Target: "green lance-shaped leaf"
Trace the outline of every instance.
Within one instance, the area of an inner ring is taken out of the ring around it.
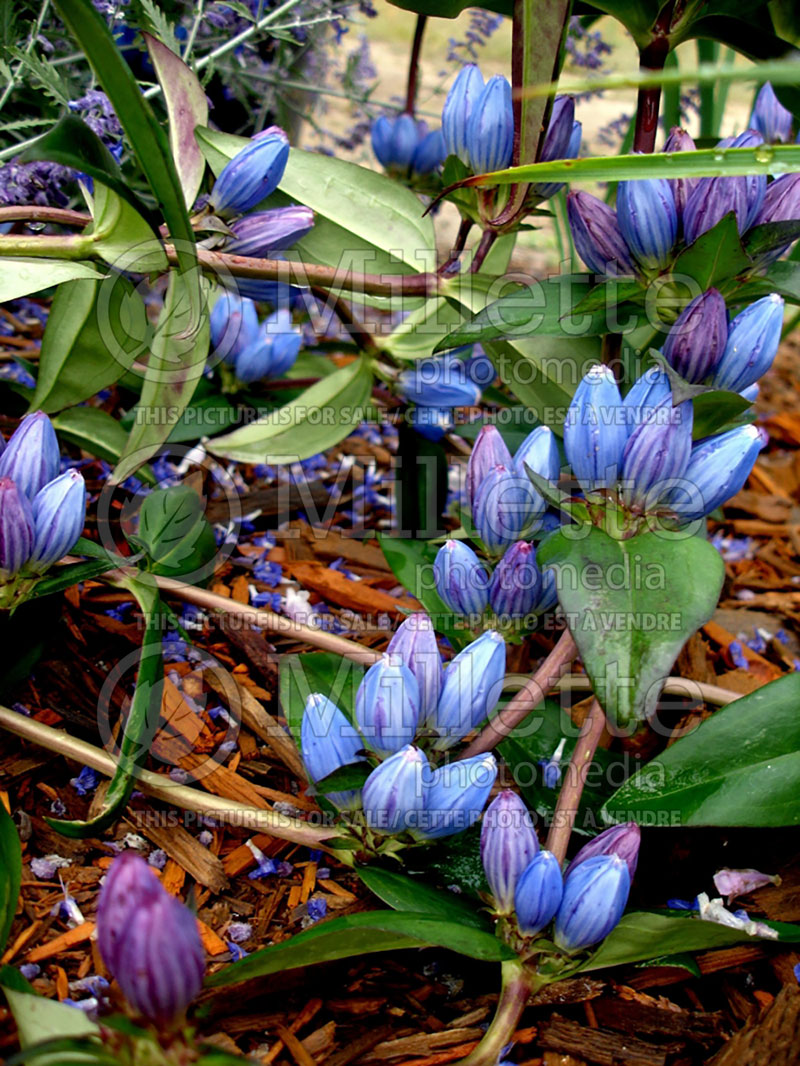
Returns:
[[[4,804],[0,801],[0,951],[5,945],[16,909],[20,888],[22,867],[20,842],[16,827]]]
[[[426,884],[420,877],[411,877],[405,874],[376,867],[357,868],[358,875],[364,884],[384,903],[396,911],[435,914],[440,914],[443,920],[466,925],[485,931],[491,931],[491,925],[485,913],[481,911],[472,903],[451,892],[438,889]]]
[[[678,820],[680,825],[697,826],[701,825],[780,827],[800,824],[800,811],[797,800],[800,788],[800,675],[792,672],[727,705],[638,771],[606,802],[602,813],[610,821],[637,817],[645,825],[666,817]]]
[[[3,991],[16,1024],[21,1048],[26,1051],[46,1041],[55,1041],[62,1038],[76,1038],[93,1036],[99,1033],[98,1025],[87,1018],[84,1012],[69,1005],[28,992],[21,991],[4,984]],[[32,1061],[38,1066],[87,1066],[98,1061],[97,1056],[87,1051],[71,1051],[55,1044],[49,1052],[36,1056]]]
[[[2,257],[0,275],[0,303],[5,303],[75,279],[100,279],[101,275],[88,263],[58,259],[11,257]]]
[[[102,409],[86,406],[73,406],[62,411],[52,419],[54,427],[61,436],[77,445],[90,454],[112,463],[118,462],[129,437],[125,430],[114,417]],[[155,484],[155,478],[150,467],[141,467],[137,473],[138,477],[149,484]]]
[[[653,711],[670,668],[687,638],[711,617],[717,603],[724,576],[724,565],[718,551],[704,539],[666,532],[645,533],[624,541],[615,540],[597,527],[559,529],[544,542],[537,554],[539,564],[555,566],[560,602],[593,687],[611,722],[621,731],[629,731]]]

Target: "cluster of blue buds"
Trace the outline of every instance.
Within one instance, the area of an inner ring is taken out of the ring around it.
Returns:
[[[578,158],[582,137],[582,124],[575,119],[575,99],[571,96],[558,96],[554,99],[550,120],[538,162],[547,162]],[[527,198],[528,205],[532,206],[553,196],[564,187],[563,183],[537,183],[532,185]]]
[[[344,766],[359,765],[370,771],[361,789],[325,793],[325,798],[342,812],[349,812],[351,828],[361,827],[380,836],[409,833],[420,842],[458,833],[475,823],[483,810],[498,772],[493,755],[482,755],[433,767],[430,763],[460,741],[486,718],[498,701],[505,676],[506,653],[503,638],[488,631],[458,654],[443,668],[431,620],[424,613],[408,617],[397,630],[386,653],[367,670],[356,694],[355,724],[329,699],[318,693],[308,697],[301,725],[301,751],[310,779],[316,784]]]
[[[750,128],[757,130],[767,143],[789,143],[792,135],[793,117],[791,112],[780,103],[770,83],[766,82],[761,88],[758,93],[750,120]],[[800,142],[800,134],[797,141]]]
[[[372,125],[371,138],[374,154],[383,167],[390,173],[406,180],[429,174],[441,165],[445,157],[444,141],[441,130],[430,131],[425,121],[417,121],[410,114],[404,113],[394,118],[379,116]]]
[[[224,290],[213,307],[210,317],[212,353],[232,368],[238,381],[246,384],[267,378],[279,378],[294,365],[302,345],[301,331],[293,326],[290,312],[285,307],[272,313],[263,322],[259,322],[256,306],[252,300]]]
[[[1,607],[10,607],[21,601],[38,578],[51,566],[68,553],[80,536],[85,523],[86,491],[83,477],[74,468],[60,475],[60,452],[54,429],[47,415],[37,412],[25,416],[6,444],[0,436],[0,603]]]
[[[580,850],[563,874],[553,853],[541,849],[527,808],[514,792],[502,791],[485,811],[481,834],[481,857],[491,894],[495,915],[509,919],[514,915],[518,931],[525,938],[537,936],[553,924],[551,939],[559,950],[570,955],[594,946],[604,939],[619,922],[626,906],[638,858],[641,831],[632,823],[614,827],[600,834]]]
[[[444,356],[417,361],[412,369],[401,372],[398,376],[396,387],[398,394],[408,403],[413,405],[409,411],[409,421],[420,434],[431,440],[440,440],[454,425],[454,409],[475,406],[480,402],[482,389],[496,380],[496,372],[490,359],[479,345],[475,345],[471,357],[461,358],[468,349],[453,351]]]
[[[447,155],[456,155],[473,173],[484,173],[509,167],[511,161],[514,136],[514,122],[511,87],[507,79],[500,75],[493,75],[486,84],[476,64],[467,64],[462,68],[448,94],[442,112],[442,132]]]

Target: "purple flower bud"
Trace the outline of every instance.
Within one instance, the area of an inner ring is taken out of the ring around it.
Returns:
[[[362,740],[340,709],[330,700],[321,694],[315,693],[308,697],[301,722],[301,753],[312,784],[320,781],[342,767],[361,760]],[[326,794],[326,798],[338,808],[346,810],[358,809],[360,801],[359,792],[351,791]]]
[[[484,173],[507,168],[511,163],[514,135],[514,119],[510,83],[501,75],[494,75],[489,79],[474,106],[468,121],[466,142],[470,166],[475,173]]]
[[[409,423],[422,437],[435,442],[441,440],[454,426],[452,408],[447,408],[424,406],[416,406],[409,409],[408,416]]]
[[[715,387],[738,392],[755,383],[770,367],[776,355],[780,341],[783,322],[784,299],[774,293],[753,303],[733,319],[730,325],[725,349],[712,377],[712,383]]]
[[[540,614],[552,609],[558,604],[558,590],[556,580],[556,570],[551,567],[547,567],[542,572],[542,588],[539,599],[538,610]]]
[[[522,475],[527,475],[527,468],[539,476],[551,482],[557,482],[560,476],[561,460],[554,432],[548,426],[539,426],[528,435],[516,451],[513,462],[517,472]]]
[[[431,746],[438,751],[447,750],[483,721],[495,707],[502,692],[506,666],[506,647],[502,636],[494,630],[488,630],[464,649],[445,667],[442,691],[434,720],[429,723],[438,736]]]
[[[582,133],[582,123],[574,121],[574,98],[570,96],[557,96],[554,102],[550,120],[539,162],[576,158],[579,153]],[[561,181],[549,183],[534,183],[529,193],[529,202],[534,203],[549,199],[565,186]]]
[[[526,475],[522,476],[514,471],[513,467],[497,466],[490,470],[481,482],[476,493],[472,515],[474,525],[489,553],[499,554],[534,528],[537,520],[546,508],[545,502]]]
[[[133,852],[126,852],[115,859],[105,879],[98,902],[97,921],[98,945],[105,964],[118,982],[129,1004],[140,1014],[158,1026],[165,1027],[180,1019],[188,1005],[201,989],[205,966],[205,955],[195,917],[182,903],[166,892],[145,861]]]
[[[541,573],[536,563],[536,557],[533,545],[520,540],[507,551],[494,570],[489,590],[489,602],[492,609],[499,618],[523,619],[536,609],[542,587]]]
[[[466,165],[470,164],[467,148],[467,131],[470,117],[476,104],[484,89],[484,80],[476,64],[467,64],[460,71],[447,96],[442,113],[442,133],[447,154],[456,156]]]
[[[386,653],[399,657],[416,679],[419,692],[419,709],[420,723],[424,725],[429,717],[434,715],[438,704],[443,678],[442,665],[433,623],[428,615],[423,613],[417,613],[407,617],[398,628],[389,643]]]
[[[599,855],[616,855],[627,863],[631,883],[635,875],[641,838],[640,828],[634,823],[630,822],[612,827],[600,833],[579,850],[565,871],[565,877],[587,860]]]
[[[633,429],[623,454],[622,475],[622,498],[628,506],[643,511],[655,507],[673,486],[675,480],[683,475],[689,462],[692,446],[693,409],[690,400],[675,406],[668,400],[648,414],[645,421]]]
[[[600,199],[586,192],[570,192],[567,197],[568,219],[576,251],[589,270],[597,275],[616,274],[631,274],[634,270],[627,245],[618,224],[616,212]]]
[[[728,180],[738,180],[744,183],[746,191],[747,212],[745,224],[745,229],[753,225],[762,205],[767,185],[766,175],[760,174],[756,174]],[[750,147],[758,147],[764,143],[764,139],[761,133],[753,129],[749,129],[735,137],[723,139],[718,143],[718,147],[743,148]]]
[[[617,480],[628,435],[627,424],[628,411],[624,407],[613,373],[608,367],[596,364],[585,374],[576,391],[567,413],[564,429],[564,445],[567,458],[582,489],[586,492],[613,485]]]
[[[626,421],[629,429],[639,424],[647,418],[651,411],[672,397],[670,380],[665,370],[656,365],[650,368],[636,380],[623,401],[626,412]]]
[[[86,515],[86,492],[84,478],[75,469],[70,469],[43,487],[33,499],[32,505],[35,533],[35,541],[27,568],[40,574],[63,557],[71,549],[82,533]]]
[[[780,103],[770,83],[766,82],[758,93],[750,121],[750,127],[760,132],[767,143],[790,143],[794,115]]]
[[[690,522],[708,515],[723,503],[738,493],[744,485],[765,442],[759,430],[752,424],[704,440],[692,449],[690,460],[680,486],[675,488],[669,495],[669,505],[683,522]]]
[[[213,352],[227,363],[234,364],[237,355],[257,339],[259,332],[259,319],[254,301],[224,290],[215,303],[210,314],[210,332]]]
[[[676,210],[679,220],[682,220],[688,196],[695,184],[696,179],[684,178],[682,179],[668,179],[673,195]],[[672,127],[663,149],[664,152],[687,152],[696,150],[695,142],[687,132],[678,127]]]
[[[0,579],[14,577],[28,561],[33,550],[34,538],[34,522],[31,504],[15,483],[9,477],[0,477]]]
[[[746,229],[749,209],[748,205],[746,180],[740,177],[720,177],[718,178],[700,178],[688,195],[683,216],[684,233],[687,244],[691,244],[704,233],[711,229],[728,213],[734,212],[740,234]]]
[[[492,802],[487,809],[482,824],[480,848],[481,859],[498,914],[510,914],[514,908],[514,895],[519,877],[539,851],[539,845],[530,812],[517,794],[509,790],[503,790]]]
[[[398,656],[386,654],[368,669],[358,689],[355,704],[356,721],[368,746],[380,756],[385,758],[412,742],[416,733],[420,708],[419,689],[415,677]]]
[[[481,483],[491,470],[498,466],[502,466],[511,469],[514,464],[510,453],[500,433],[495,426],[486,425],[479,432],[468,461],[466,477],[466,495],[473,513],[478,489]]]
[[[744,869],[736,870],[728,868],[723,868],[715,873],[713,879],[715,887],[720,894],[726,896],[728,904],[738,896],[745,895],[769,884],[780,884],[781,878],[776,875],[768,875],[754,869]]]
[[[756,225],[772,222],[785,221],[794,221],[800,219],[800,173],[782,175],[768,185],[765,194],[759,213],[755,221]]]
[[[0,457],[0,477],[10,477],[30,501],[42,487],[58,475],[60,467],[60,454],[57,439],[49,417],[42,412],[25,415],[8,441],[5,449]]]
[[[724,299],[716,288],[710,288],[691,301],[683,310],[670,330],[663,347],[663,354],[672,367],[688,382],[696,384],[703,382],[719,363],[727,341],[728,333],[728,317]]]
[[[409,745],[396,752],[374,769],[365,782],[362,795],[362,805],[368,827],[379,833],[396,834],[415,829],[424,821],[425,791],[423,782],[430,776],[427,757],[419,749]]]
[[[528,936],[537,934],[551,921],[559,909],[564,891],[564,885],[559,863],[551,851],[541,850],[534,857],[523,871],[517,882],[514,900],[514,907],[520,932]]]
[[[431,773],[425,784],[425,804],[424,817],[417,835],[423,839],[435,839],[461,832],[471,827],[480,817],[497,776],[497,764],[494,755],[483,753],[465,760],[460,760],[442,766]]]
[[[289,156],[289,141],[284,131],[272,126],[256,136],[234,157],[226,165],[217,179],[211,193],[210,202],[215,211],[221,215],[241,214],[250,210],[273,193],[282,179]]]
[[[309,233],[314,227],[314,211],[298,204],[249,214],[231,223],[230,228],[234,236],[227,240],[224,246],[224,253],[257,258],[272,258],[276,252],[289,248]]]
[[[481,614],[486,608],[488,603],[488,589],[490,578],[477,556],[469,546],[460,541],[448,540],[438,551],[434,564],[434,578],[437,593],[448,608],[458,614],[469,615]]]
[[[460,360],[453,360],[446,358],[424,360],[412,370],[404,371],[398,375],[397,384],[398,391],[408,402],[428,406],[444,408],[472,406],[480,401],[480,390],[466,375],[463,364]]]
[[[580,951],[603,940],[618,923],[625,909],[630,889],[630,876],[626,860],[616,855],[598,855],[580,864],[565,879],[563,897],[556,916],[554,938],[556,946],[569,953]]]
[[[617,218],[620,230],[634,258],[644,269],[660,269],[668,264],[677,235],[678,217],[671,187],[666,179],[642,179],[619,182],[617,192]]]

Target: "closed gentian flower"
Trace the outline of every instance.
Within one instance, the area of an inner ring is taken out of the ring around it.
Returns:
[[[498,429],[491,425],[486,425],[479,432],[468,461],[465,488],[470,507],[473,513],[478,489],[481,483],[491,470],[498,466],[503,466],[511,470],[514,461]]]
[[[505,679],[506,657],[505,642],[500,634],[493,630],[488,630],[459,653],[445,668],[443,686],[435,718],[429,725],[438,734],[432,745],[435,750],[443,751],[453,746],[488,716],[499,700]]]
[[[733,179],[745,183],[747,210],[745,222],[745,229],[751,226],[757,217],[765,195],[767,184],[766,174],[755,174]],[[736,148],[757,147],[765,142],[761,133],[753,129],[749,129],[735,137],[723,139],[719,143],[719,147],[729,147]]]
[[[703,234],[714,227],[727,213],[734,212],[740,234],[747,228],[749,210],[746,180],[740,177],[698,178],[687,198],[683,216],[684,235],[687,244],[691,244]]]
[[[551,115],[541,154],[538,161],[543,162],[576,158],[580,149],[582,130],[582,124],[574,120],[575,105],[574,98],[570,96],[557,96],[554,101]],[[529,194],[530,201],[538,202],[551,197],[564,187],[564,183],[534,183]]]
[[[344,766],[362,760],[363,743],[356,730],[343,713],[331,700],[319,693],[313,693],[307,699],[301,723],[301,753],[311,781],[315,784]],[[359,807],[359,792],[351,790],[342,792],[325,794],[326,799],[341,809],[351,810]]]
[[[448,540],[438,551],[434,564],[434,578],[437,593],[448,608],[458,614],[467,615],[481,614],[487,608],[488,596],[489,576],[485,568],[472,549],[462,541]]]
[[[465,373],[470,380],[482,389],[494,383],[497,377],[497,372],[492,361],[480,345],[475,344],[473,348],[473,354],[463,362]]]
[[[419,696],[419,713],[420,723],[424,724],[430,716],[434,715],[438,704],[443,678],[442,665],[433,623],[428,615],[423,613],[416,613],[407,617],[398,628],[389,643],[386,653],[399,657],[417,681]]]
[[[467,377],[462,361],[445,357],[437,359],[424,360],[412,370],[404,371],[398,375],[397,384],[398,392],[409,402],[420,405],[449,408],[474,405],[480,401],[481,390]]]
[[[640,266],[646,269],[660,269],[668,264],[677,235],[678,219],[672,190],[667,179],[643,179],[619,182],[616,203],[618,224],[629,249]]]
[[[314,211],[300,204],[248,214],[230,224],[233,236],[225,242],[224,251],[228,254],[259,258],[270,258],[277,252],[289,248],[312,230],[314,225]]]
[[[663,151],[668,153],[673,152],[679,152],[696,151],[696,146],[694,140],[686,131],[678,127],[672,127],[664,145]],[[684,178],[680,179],[668,179],[673,195],[675,206],[679,221],[682,222],[683,214],[688,196],[695,183],[695,179]]]
[[[597,363],[585,374],[576,391],[567,413],[564,429],[564,445],[567,458],[581,488],[586,492],[613,485],[617,480],[628,433],[626,424],[627,416],[613,372],[607,367]]]
[[[501,75],[495,75],[489,79],[474,106],[470,115],[467,128],[467,151],[471,168],[477,174],[503,169],[510,165],[512,154],[514,134],[514,119],[510,83]]]
[[[517,794],[509,790],[503,790],[492,802],[486,810],[482,824],[480,848],[481,859],[497,913],[510,914],[514,907],[514,895],[519,876],[539,851],[539,845],[530,812]]]
[[[553,609],[558,603],[557,571],[552,567],[546,567],[542,572],[542,588],[539,599],[538,606],[538,611],[540,614],[546,611]]]
[[[499,554],[533,528],[546,507],[545,501],[535,488],[527,475],[519,475],[513,467],[496,466],[490,470],[480,483],[475,497],[472,519],[479,536],[489,552]]]
[[[765,441],[758,429],[751,424],[707,439],[695,445],[680,487],[676,487],[669,497],[669,505],[683,522],[690,522],[706,516],[741,490],[750,474]]]
[[[759,131],[767,143],[790,143],[793,121],[793,114],[780,103],[770,83],[766,82],[761,88],[757,96],[750,121],[750,127]]]
[[[596,856],[582,863],[565,877],[563,897],[555,920],[554,939],[557,946],[568,953],[580,951],[603,940],[619,922],[626,906],[631,884],[628,866],[626,860],[614,854]]]
[[[627,394],[623,402],[626,412],[627,427],[632,428],[647,418],[650,412],[667,400],[671,399],[672,393],[669,377],[664,369],[657,365],[649,368],[636,380]]]
[[[446,408],[426,406],[413,406],[408,413],[408,423],[423,437],[434,442],[439,441],[454,427],[453,408]]]
[[[205,967],[205,955],[196,920],[188,908],[166,891],[140,856],[127,852],[116,858],[107,875],[99,897],[97,919],[98,944],[105,964],[116,979],[127,1001],[135,1011],[160,1028],[166,1028],[179,1022],[189,1004],[201,990]]]
[[[43,487],[33,499],[32,505],[35,533],[34,543],[27,568],[37,573],[41,573],[58,561],[73,547],[83,531],[86,513],[86,492],[84,478],[76,470],[70,469]]]
[[[634,428],[624,450],[621,475],[623,499],[628,506],[640,510],[655,507],[672,487],[675,479],[681,478],[687,467],[691,453],[693,414],[691,400],[675,406],[668,400],[651,412],[644,421]]]
[[[299,330],[292,329],[287,332],[275,335],[272,339],[271,363],[269,372],[269,376],[274,379],[281,377],[292,368],[302,347],[303,338]],[[285,312],[275,312],[280,315]]]
[[[514,456],[514,466],[520,474],[525,475],[528,469],[550,482],[557,482],[560,474],[561,462],[558,446],[553,431],[547,426],[539,426],[528,435],[517,450]]]
[[[7,579],[16,575],[28,561],[33,550],[34,540],[34,522],[31,504],[26,496],[10,478],[0,476],[0,579]]]
[[[236,354],[234,365],[236,376],[242,383],[250,383],[268,377],[277,378],[291,368],[295,361],[302,345],[302,334],[293,327],[290,312],[286,309],[281,309],[268,316],[261,325],[254,340],[246,347]]]
[[[415,677],[397,655],[386,654],[368,669],[357,691],[355,705],[356,720],[367,745],[381,757],[387,757],[413,741],[417,728],[420,706],[419,688]]]
[[[770,222],[787,221],[794,221],[800,219],[800,173],[782,175],[768,185],[755,224],[758,225]]]
[[[520,875],[516,885],[514,907],[520,932],[528,936],[535,935],[548,925],[556,914],[562,901],[564,887],[559,862],[551,851],[541,850],[534,857]]]
[[[773,293],[753,303],[733,319],[730,325],[725,349],[712,377],[712,384],[717,388],[740,392],[753,384],[771,367],[778,350],[783,322],[784,299]]]
[[[365,782],[362,794],[362,806],[368,827],[379,833],[394,834],[417,829],[424,821],[424,782],[430,775],[427,758],[418,748],[408,745],[389,757],[373,770]]]
[[[460,71],[447,96],[442,113],[442,132],[446,154],[455,155],[466,165],[470,164],[467,148],[467,132],[469,120],[475,105],[484,88],[484,80],[476,64],[467,64]]]
[[[567,876],[581,864],[598,855],[616,855],[627,863],[631,883],[635,875],[641,838],[641,832],[636,823],[630,822],[614,826],[600,833],[579,850],[567,868],[564,876]]]
[[[237,355],[257,340],[259,332],[259,322],[255,302],[230,291],[223,291],[215,303],[210,314],[210,331],[212,347],[215,354],[227,363],[234,364]]]
[[[461,832],[471,827],[480,817],[497,776],[497,764],[494,755],[486,753],[444,765],[433,771],[425,783],[425,803],[424,818],[418,834],[422,839],[435,839]]]
[[[570,192],[567,197],[568,219],[576,251],[591,273],[602,275],[613,274],[632,274],[634,269],[629,250],[618,224],[616,212],[602,200],[586,192]]]
[[[42,412],[25,415],[10,438],[0,458],[0,477],[11,478],[30,501],[42,487],[58,475],[60,466],[60,452],[54,429],[48,416]]]
[[[504,555],[495,568],[489,589],[489,604],[499,618],[523,619],[536,609],[542,587],[541,573],[537,565],[534,545],[521,541],[513,545]]]
[[[728,317],[724,299],[716,288],[712,287],[691,301],[681,313],[670,330],[663,347],[663,354],[672,367],[688,382],[696,384],[703,382],[719,363],[726,346],[728,335]]]
[[[219,215],[235,215],[247,212],[273,193],[282,179],[289,155],[289,141],[284,131],[276,127],[271,127],[257,135],[234,157],[226,165],[216,180],[210,196],[210,204]]]
[[[414,151],[411,168],[413,174],[425,175],[437,169],[442,163],[446,156],[443,137],[440,129],[425,133],[421,136]]]

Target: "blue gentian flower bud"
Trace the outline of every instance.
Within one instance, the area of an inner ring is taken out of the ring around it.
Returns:
[[[422,134],[413,153],[411,165],[412,173],[419,175],[425,175],[437,169],[442,163],[446,156],[443,137],[440,129]],[[419,123],[419,129],[425,127],[425,123]]]
[[[696,146],[694,140],[686,131],[678,127],[672,127],[663,148],[664,153],[696,151]],[[675,206],[679,221],[683,220],[683,214],[688,196],[694,186],[696,179],[684,178],[680,179],[668,179],[673,195]]]
[[[488,588],[490,579],[486,570],[472,549],[462,541],[448,540],[438,551],[434,564],[434,576],[436,591],[447,607],[456,613],[469,616],[483,613],[488,603]]]
[[[627,245],[637,262],[645,269],[661,269],[668,263],[676,240],[678,228],[678,217],[671,187],[666,179],[642,179],[619,182],[616,203],[618,224]]]
[[[547,567],[542,572],[542,588],[539,599],[538,610],[540,614],[555,608],[558,603],[558,590],[556,580],[556,570],[551,567]]]
[[[649,368],[636,380],[627,394],[623,402],[626,412],[626,419],[629,429],[643,422],[654,409],[672,397],[670,380],[665,370],[657,365]]]
[[[576,391],[567,413],[564,428],[564,444],[566,455],[578,483],[585,492],[613,485],[617,480],[628,433],[627,424],[628,411],[624,408],[613,372],[607,367],[597,363],[585,374]]]
[[[442,132],[445,148],[448,155],[455,155],[466,165],[471,164],[467,149],[467,132],[469,120],[474,107],[484,88],[484,80],[476,64],[467,64],[460,71],[447,96],[442,113]]]
[[[568,953],[573,953],[593,945],[604,939],[618,923],[625,909],[630,889],[630,876],[626,860],[616,855],[598,855],[580,864],[565,878],[563,897],[555,920],[554,939],[557,946]]]
[[[445,667],[443,686],[434,722],[429,723],[438,735],[432,746],[435,750],[444,751],[451,747],[485,719],[498,702],[502,691],[506,665],[506,647],[502,636],[494,630],[488,630],[464,649]]]
[[[544,162],[576,158],[580,149],[582,130],[582,123],[574,121],[575,99],[570,96],[557,96],[554,102],[550,120],[539,161]],[[551,197],[564,187],[564,183],[552,182],[550,183],[537,183],[532,186],[529,195],[529,202],[539,202]]]
[[[498,466],[491,469],[478,487],[472,517],[475,528],[489,552],[499,554],[533,528],[546,507],[545,501],[535,488],[528,477],[520,475],[511,467]]]
[[[364,745],[356,730],[343,713],[331,700],[319,693],[313,693],[307,699],[301,723],[301,754],[311,782],[315,784],[342,767],[361,760]],[[325,798],[335,806],[345,810],[357,809],[361,800],[357,790],[325,794]]]
[[[684,235],[687,244],[691,244],[704,233],[711,229],[729,212],[734,212],[740,234],[746,229],[749,210],[746,180],[740,177],[698,178],[687,198],[683,216]]]
[[[559,909],[564,891],[564,885],[559,863],[551,851],[541,850],[534,857],[523,871],[517,882],[514,900],[514,907],[520,932],[525,935],[530,936],[537,934],[548,925]]]
[[[409,616],[403,621],[389,642],[387,653],[399,658],[413,675],[417,683],[419,695],[419,720],[424,725],[428,718],[434,715],[438,704],[443,678],[442,665],[433,623],[428,615],[423,613],[417,613]]]
[[[60,454],[56,435],[49,417],[41,411],[24,416],[19,425],[9,439],[0,459],[0,477],[10,477],[30,501],[42,487],[58,475],[60,467]]]
[[[663,354],[672,367],[688,382],[696,384],[703,382],[717,365],[722,357],[728,337],[728,316],[724,299],[716,288],[710,288],[691,301],[680,314],[670,330],[663,347]]]
[[[470,115],[467,128],[467,151],[471,168],[477,174],[503,169],[511,164],[514,134],[514,118],[510,83],[501,75],[494,75],[489,79],[474,106]]]
[[[753,303],[733,319],[730,325],[725,349],[712,377],[712,383],[715,387],[738,392],[755,383],[770,367],[777,353],[782,331],[784,304],[783,298],[774,293]]]
[[[286,309],[281,309],[268,316],[259,329],[253,341],[241,351],[236,354],[234,363],[236,376],[242,383],[250,383],[267,377],[278,378],[292,367],[302,346],[302,334],[293,328],[290,312]]]
[[[302,346],[302,334],[297,330],[293,330],[275,335],[272,339],[272,350],[271,355],[270,378],[280,378],[294,366]],[[277,315],[284,312],[276,312]]]
[[[365,783],[362,794],[362,806],[368,827],[377,832],[389,834],[395,834],[417,829],[424,821],[425,793],[424,783],[430,776],[427,757],[418,748],[408,745],[389,757],[373,770]]]
[[[380,116],[373,125],[372,132],[373,151],[381,164],[388,169],[408,173],[411,168],[415,152],[422,137],[426,136],[427,126],[423,123],[418,124],[411,115],[404,113],[394,118]]]
[[[513,462],[517,472],[522,475],[526,475],[528,469],[539,476],[548,481],[555,483],[559,480],[561,464],[560,454],[554,433],[548,426],[539,426],[528,435],[516,451]]]
[[[616,212],[602,200],[586,192],[570,192],[567,197],[568,219],[576,251],[586,266],[592,273],[600,275],[615,274],[632,274],[634,270],[629,250],[618,224]]]
[[[600,833],[579,850],[565,872],[565,877],[587,860],[599,855],[616,855],[627,863],[631,883],[636,872],[641,836],[641,832],[636,823],[628,822],[610,828]]]
[[[770,83],[766,82],[761,88],[757,96],[749,125],[761,133],[765,141],[769,143],[790,143],[794,115],[780,103]]]
[[[7,579],[16,575],[28,561],[33,550],[34,538],[34,522],[31,504],[26,496],[10,478],[0,476],[0,579]]]
[[[444,765],[431,773],[425,788],[425,805],[424,818],[418,834],[422,839],[435,839],[461,832],[471,827],[481,815],[497,775],[497,764],[493,754],[483,754]]]
[[[509,790],[503,790],[492,802],[486,810],[482,824],[480,848],[481,860],[495,905],[496,914],[510,914],[514,908],[514,894],[519,877],[539,851],[539,844],[530,813],[517,794]]]
[[[497,377],[497,372],[490,358],[485,352],[481,346],[476,344],[473,348],[473,355],[465,360],[463,366],[467,377],[482,389],[493,384]]]
[[[492,609],[499,618],[521,619],[526,617],[536,609],[542,587],[541,573],[537,565],[534,545],[521,541],[513,545],[504,555],[495,568],[489,590],[489,603]]]
[[[356,694],[355,713],[359,729],[368,746],[380,756],[386,758],[412,742],[416,733],[420,709],[420,698],[418,685],[415,677],[396,655],[385,654],[367,670]]]
[[[740,395],[750,403],[755,403],[760,392],[760,387],[758,384],[754,384],[745,389],[740,392]]]
[[[420,435],[427,439],[435,442],[440,440],[452,429],[454,425],[452,408],[447,408],[424,406],[414,406],[408,410],[408,422]]]
[[[27,568],[40,574],[68,553],[80,536],[84,528],[86,513],[86,491],[84,478],[76,470],[70,469],[43,487],[33,499],[32,505],[35,533],[34,545]]]
[[[190,910],[165,890],[142,857],[126,851],[115,859],[106,876],[98,901],[97,924],[98,945],[105,964],[116,979],[127,1001],[135,1011],[160,1028],[166,1028],[180,1021],[187,1007],[201,990],[205,967],[205,955],[196,920]]]
[[[766,444],[759,430],[754,425],[746,425],[702,441],[694,447],[681,485],[669,495],[669,505],[683,522],[690,522],[706,516],[741,490],[750,474],[760,451]]]
[[[622,498],[628,506],[643,511],[656,506],[673,485],[674,479],[682,477],[688,464],[692,447],[693,408],[690,400],[675,406],[668,400],[651,412],[644,421],[634,428],[624,450],[621,476],[622,482]]]
[[[728,180],[738,180],[744,183],[746,189],[747,211],[745,228],[749,228],[754,222],[760,210],[767,187],[767,179],[765,174],[756,174]],[[735,148],[756,147],[764,143],[764,138],[757,130],[749,129],[735,137],[723,139],[718,146]]]
[[[265,336],[261,329],[257,338],[235,357],[235,373],[239,381],[248,384],[267,377],[270,373],[272,365],[272,344]]]
[[[800,173],[783,175],[770,183],[767,187],[762,204],[755,222],[758,225],[771,222],[800,220]]]
[[[256,307],[253,301],[228,291],[223,291],[215,303],[210,314],[210,329],[212,349],[226,363],[234,364],[237,355],[257,339],[259,332],[259,321]]]
[[[314,227],[314,211],[298,204],[249,214],[231,223],[230,228],[233,235],[224,245],[224,253],[257,258],[271,258],[278,252],[289,248],[309,233]]]
[[[399,374],[397,380],[397,390],[408,402],[426,406],[445,408],[473,406],[480,401],[480,390],[467,376],[461,361],[443,358],[426,360],[412,370],[404,371]]]
[[[229,280],[223,279],[221,284],[230,286],[241,296],[252,300],[258,303],[267,303],[276,308],[290,308],[297,297],[303,291],[298,287],[274,281],[237,277]],[[275,258],[282,258],[279,254]]]
[[[466,496],[473,514],[478,490],[481,483],[491,470],[498,466],[511,469],[514,464],[510,452],[497,428],[491,425],[485,425],[479,432],[468,461],[465,486]]]
[[[226,165],[215,182],[209,201],[214,210],[221,215],[235,215],[247,212],[273,193],[282,179],[289,156],[289,141],[284,131],[276,127],[272,127],[258,134],[234,157]]]

